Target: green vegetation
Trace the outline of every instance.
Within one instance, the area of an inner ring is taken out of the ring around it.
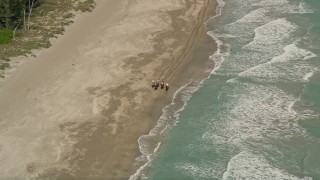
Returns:
[[[13,31],[9,29],[0,29],[0,44],[7,44],[12,42],[13,36]]]
[[[76,8],[76,10],[79,10],[83,12],[89,12],[93,9],[94,5],[94,0],[86,0],[82,2],[79,2]]]
[[[0,64],[0,69],[3,70],[6,68],[8,68],[10,65],[7,63],[4,63]]]
[[[95,5],[94,0],[4,0],[0,0],[0,77],[3,77],[3,70],[10,67],[10,58],[18,56],[32,54],[32,50],[50,47],[50,39],[55,37],[59,34],[63,34],[66,25],[68,25],[73,22],[74,13],[78,11],[84,12],[91,11]],[[33,7],[30,15],[30,19],[28,19],[31,7]],[[31,5],[33,1],[34,5],[32,6]]]
[[[0,29],[4,28],[13,29],[16,27],[26,26],[27,24],[28,23],[24,23],[24,19],[30,20],[29,19],[31,18],[29,18],[32,13],[33,9],[37,8],[38,7],[42,5],[43,0],[1,0],[0,3]]]

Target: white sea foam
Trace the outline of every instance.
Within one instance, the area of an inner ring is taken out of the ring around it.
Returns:
[[[288,4],[290,2],[287,0],[263,0],[265,1],[261,1],[257,3],[251,5],[254,6],[264,6],[262,7],[270,6],[274,7],[275,6],[279,6],[283,7],[283,6]]]
[[[246,4],[240,8],[241,10],[250,9],[254,9],[235,22],[225,25],[223,31],[219,34],[224,38],[230,39],[237,41],[237,45],[244,43],[248,44],[242,47],[245,51],[249,50],[249,52],[242,52],[236,55],[234,51],[225,63],[223,63],[224,68],[226,75],[234,75],[243,71],[245,71],[255,66],[260,67],[260,65],[270,61],[272,57],[282,55],[282,50],[286,45],[297,41],[300,37],[294,35],[293,33],[299,32],[299,27],[291,22],[284,18],[277,19],[278,15],[290,12],[294,12],[296,10],[306,6],[304,2],[294,3],[287,0],[281,0],[277,1],[270,0],[266,1],[256,1],[244,2],[240,1],[239,4]],[[307,64],[294,67],[299,69],[300,74],[304,74],[309,68]],[[279,77],[273,73],[273,69],[268,68],[265,71],[264,77],[269,74],[269,77]],[[249,42],[252,36],[254,36],[253,40]],[[281,72],[283,77],[286,73]],[[311,58],[306,56],[305,55],[305,59]]]
[[[298,8],[298,12],[303,13],[313,13],[313,9],[312,11],[311,7],[309,7],[303,0],[301,3],[300,1]]]
[[[149,155],[142,157],[138,157],[139,160],[145,161],[146,160],[142,160],[145,158],[147,159],[146,162],[140,166],[134,174],[130,176],[129,180],[135,180],[139,178],[142,174],[143,170],[148,166],[152,159],[151,160],[151,155]],[[161,142],[158,142],[156,147],[154,149],[153,154],[156,154],[154,153],[158,152],[159,149],[161,145]]]
[[[290,13],[293,14],[312,13],[311,7],[310,9],[305,2],[296,3],[285,0],[280,0],[250,1],[244,0],[246,1],[240,1],[236,3],[240,6],[235,11],[236,17],[241,17],[241,18],[225,26],[225,37],[230,37],[249,36],[251,31],[257,26],[255,25],[261,25],[261,23],[266,23],[271,21],[278,17],[282,14],[286,14]],[[247,10],[252,10],[248,14]],[[246,40],[244,39],[236,39],[239,40]]]
[[[265,63],[257,65],[239,74],[239,77],[253,78],[260,81],[260,80],[265,82],[268,81],[306,81],[305,75],[311,73],[315,70],[312,64],[306,60],[316,57],[316,54],[301,48],[297,47],[295,43],[288,45],[283,49],[284,53],[271,59],[271,60]]]
[[[217,179],[222,176],[222,173],[223,169],[219,163],[220,162],[209,162],[197,164],[195,163],[183,162],[179,162],[181,163],[176,163],[174,167],[178,171],[194,179],[204,178],[206,179],[210,178],[211,179]],[[211,168],[214,167],[216,168]]]
[[[255,34],[253,41],[243,47],[247,49],[265,52],[274,51],[279,49],[278,45],[284,43],[284,41],[291,37],[291,33],[293,33],[297,28],[297,26],[288,21],[284,18],[282,18],[270,22],[257,28],[254,30]]]
[[[251,23],[255,22],[253,23],[262,22],[268,22],[270,18],[271,17],[266,16],[266,14],[270,11],[264,8],[260,8],[255,10],[254,10],[249,13],[242,18],[236,21],[238,23]]]
[[[243,46],[243,50],[230,53],[226,54],[218,54],[224,56],[217,59],[223,59],[227,58],[227,61],[222,63],[224,75],[232,76],[236,75],[253,67],[266,63],[270,61],[272,57],[282,55],[282,50],[287,43],[291,43],[297,40],[293,36],[292,38],[292,33],[297,30],[297,26],[291,23],[284,18],[274,20],[260,26],[256,24],[249,23],[248,26],[254,27],[254,38],[250,43],[246,42],[251,38],[244,37],[240,37],[236,40],[238,45],[244,42],[248,45]],[[241,19],[242,23],[235,23],[231,25],[226,25],[230,27],[234,25],[233,29],[237,30],[239,24],[245,25],[246,20],[242,20]],[[249,36],[253,33],[253,29],[252,31],[245,31],[246,35],[242,36]],[[261,9],[256,11],[262,11]],[[237,40],[239,39],[245,39],[243,40]],[[219,72],[221,73],[221,69]]]
[[[243,17],[234,22],[231,23],[224,26],[224,30],[227,32],[222,36],[227,37],[247,37],[251,36],[252,33],[255,28],[264,24],[271,21],[273,19],[265,15],[270,11],[264,8],[260,8],[252,11],[247,14]],[[242,39],[246,41],[247,38]]]
[[[262,0],[238,0],[236,1],[238,5],[247,6],[251,6],[249,5],[255,4],[261,1]]]
[[[215,16],[214,16],[211,18],[209,19],[211,19],[221,16],[222,14],[223,7],[225,6],[225,2],[222,0],[217,0],[217,4],[218,3],[216,8],[216,12]]]
[[[215,65],[214,69],[211,72],[211,74],[214,74],[215,71],[219,69],[221,64],[224,60],[224,57],[228,55],[229,53],[229,49],[227,45],[225,44],[220,40],[219,40],[217,36],[214,32],[210,31],[207,34],[212,37],[212,39],[216,42],[217,46],[217,49],[215,53],[209,57],[210,59],[214,61]],[[225,46],[225,50],[223,52],[222,48],[223,44]]]
[[[314,74],[314,72],[310,72],[306,74],[303,78],[305,81],[309,81],[309,80]],[[316,71],[316,70],[315,69],[315,71]]]
[[[217,115],[224,120],[216,124],[212,131],[221,136],[228,138],[228,143],[233,144],[238,147],[246,148],[246,142],[250,141],[262,143],[270,138],[280,139],[285,137],[288,138],[295,135],[302,135],[306,132],[300,128],[296,121],[296,114],[288,109],[296,99],[296,98],[275,87],[254,85],[239,83],[236,91],[228,91],[228,96],[233,98],[232,102],[224,105],[226,110]]]
[[[257,179],[261,180],[280,179],[293,180],[297,180],[301,179],[283,170],[277,168],[268,163],[269,162],[262,157],[251,153],[246,151],[243,151],[231,158],[229,162],[228,163],[227,171],[224,172],[223,176],[223,180],[240,179]],[[306,178],[302,179],[306,180]]]
[[[300,2],[299,4],[295,4],[291,3],[287,5],[283,6],[285,7],[279,7],[281,6],[276,7],[278,11],[281,11],[282,9],[282,13],[295,14],[306,14],[313,13],[313,11],[310,7],[309,8],[305,2]]]
[[[297,47],[296,43],[292,43],[294,44],[287,45],[284,49],[285,53],[281,55],[272,59],[271,63],[278,62],[299,61],[304,60],[306,60],[312,58],[317,57],[317,55],[311,52],[301,48]]]
[[[294,104],[295,104],[297,100],[296,100],[292,102],[291,102],[289,106],[288,105],[288,110],[291,114],[292,113],[296,115],[297,113],[293,110]]]
[[[311,13],[313,12],[311,8],[304,2],[302,1],[299,3],[289,2],[291,1],[285,0],[264,0],[266,1],[261,1],[252,5],[252,6],[265,7],[270,9],[271,8],[276,12],[284,14],[284,13],[295,14],[300,14]]]
[[[210,72],[212,73],[216,70],[219,69],[220,65],[223,60],[223,56],[224,54],[228,54],[228,52],[229,51],[223,52],[221,47],[224,45],[222,41],[218,38],[218,36],[215,32],[211,31],[208,31],[207,34],[208,35],[214,40],[217,45],[217,49],[214,54],[209,57],[210,59],[214,61],[215,65],[214,69]],[[218,17],[222,15],[222,10],[225,5],[225,2],[222,0],[217,0],[218,4],[216,10],[216,15],[209,19],[206,23],[207,23]],[[226,49],[228,50],[228,48]]]
[[[210,141],[211,143],[218,144],[224,144],[228,142],[228,138],[220,135],[215,134],[210,131],[206,132],[205,132],[202,137],[202,139],[206,141]]]

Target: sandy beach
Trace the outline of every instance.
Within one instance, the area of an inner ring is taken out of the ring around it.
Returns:
[[[99,0],[93,13],[77,15],[73,23],[63,35],[53,41],[53,46],[38,53],[36,57],[17,57],[16,62],[23,61],[0,86],[0,179],[14,178],[19,179],[35,178],[45,179],[128,179],[135,171],[133,165],[136,157],[140,155],[137,139],[148,132],[155,124],[161,114],[161,109],[170,102],[175,91],[195,76],[200,77],[204,70],[210,63],[208,57],[215,47],[206,34],[207,30],[203,23],[214,14],[216,2],[211,0]],[[170,91],[151,89],[151,81],[158,79],[170,84]]]

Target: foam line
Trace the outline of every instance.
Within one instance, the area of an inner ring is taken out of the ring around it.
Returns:
[[[310,79],[314,74],[314,73],[316,70],[315,71],[307,73],[303,78],[303,80],[307,81],[311,80]]]
[[[254,50],[263,51],[261,52],[267,51],[267,52],[274,49],[278,49],[277,45],[281,43],[285,40],[291,37],[291,33],[293,33],[297,28],[297,26],[288,21],[284,18],[282,18],[270,22],[266,24],[256,28],[254,31],[255,32],[255,36],[252,42],[251,42],[243,47],[246,49]]]
[[[242,151],[230,159],[227,169],[224,173],[223,176],[223,180],[236,179],[285,179],[296,180],[305,179],[303,180],[309,179],[308,177],[302,178],[297,177],[283,170],[277,168],[268,163],[263,157],[256,155],[246,151]]]
[[[155,127],[149,131],[150,132],[146,135],[141,136],[138,140],[140,151],[142,155],[136,159],[144,159],[146,160],[132,176],[131,174],[130,180],[138,179],[145,168],[148,167],[153,157],[159,148],[161,144],[160,135],[169,127],[173,125],[175,121],[179,118],[179,114],[185,107],[188,101],[191,97],[194,92],[203,84],[201,83],[193,83],[191,82],[179,88],[174,94],[171,104],[168,105],[162,110],[163,112]],[[183,101],[179,103],[178,101]],[[157,145],[152,145],[155,143]]]
[[[243,77],[252,78],[257,77],[264,81],[283,81],[286,79],[292,81],[307,81],[309,77],[315,70],[312,64],[307,61],[312,58],[317,57],[317,55],[311,52],[301,48],[297,47],[296,43],[288,45],[283,49],[284,53],[271,59],[271,60],[253,67],[239,74],[239,77]]]

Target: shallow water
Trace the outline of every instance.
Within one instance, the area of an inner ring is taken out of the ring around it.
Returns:
[[[156,139],[157,148],[151,148],[148,156],[150,163],[140,177],[144,179],[316,179],[320,179],[320,64],[320,0],[227,0],[219,3],[224,7],[221,16],[210,19],[207,24],[212,30],[209,34],[219,43],[219,49],[211,58],[217,65],[210,77],[202,82],[193,82],[177,92],[172,104],[165,109],[160,122],[170,122],[158,130],[168,129]]]

